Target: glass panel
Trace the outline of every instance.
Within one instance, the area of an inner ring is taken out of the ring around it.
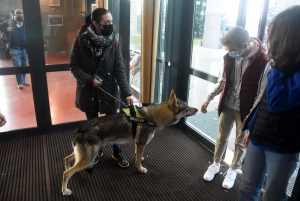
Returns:
[[[85,14],[83,3],[78,3],[75,1],[60,1],[60,5],[51,4],[58,1],[40,1],[42,24],[43,33],[44,41],[45,61],[46,65],[63,64],[69,64],[69,55],[75,38],[78,34],[78,31],[82,24],[84,20]]]
[[[141,54],[136,52],[133,52],[132,50],[130,57],[131,57],[130,62],[130,79],[130,83],[129,83],[132,88],[138,92],[140,92],[141,82],[140,84],[141,62]]]
[[[223,57],[227,52],[219,45],[219,40],[228,30],[236,25],[238,13],[239,4],[239,0],[223,0],[225,1],[211,0],[208,5],[205,0],[196,0],[194,20],[194,38],[193,47],[192,64],[192,68],[217,76],[219,72],[223,65]]]
[[[187,118],[186,123],[210,141],[215,144],[218,134],[218,125],[219,121],[218,112],[218,106],[220,95],[217,95],[209,104],[207,108],[207,113],[204,114],[199,111],[196,115]],[[214,84],[194,76],[190,74],[190,80],[188,104],[192,106],[200,109],[202,104],[206,99],[207,94],[213,90]],[[224,161],[230,165],[232,161],[234,149],[235,135],[235,123],[229,136],[227,147],[226,156]]]
[[[135,51],[140,53],[141,51],[141,0],[130,0],[130,50]]]
[[[141,0],[130,0],[130,58],[130,85],[136,92],[140,92],[141,83],[140,79],[141,69]],[[165,25],[165,21],[167,2],[166,0],[162,0],[160,5],[161,11],[159,21],[160,19],[159,26],[158,42],[157,51],[157,58],[164,60],[164,45]],[[157,71],[159,71],[159,77],[157,77],[159,85],[159,102],[161,99],[162,79],[164,71],[164,66],[162,62],[157,59]]]
[[[28,57],[26,49],[25,23],[23,23],[26,17],[23,13],[22,6],[22,0],[12,0],[10,1],[1,1],[0,4],[1,9],[0,10],[0,68],[5,67],[13,67],[28,66]]]
[[[50,107],[52,123],[53,125],[56,124],[81,120],[85,120],[86,118],[85,114],[75,107],[75,99],[76,85],[76,81],[70,71],[64,71],[62,72],[55,72],[47,73],[47,77],[48,87],[50,102]]]
[[[129,63],[130,69],[130,74],[129,72],[130,77],[129,79],[130,83],[129,83],[133,90],[137,92],[136,94],[140,93],[141,84],[140,79],[141,81],[141,70],[140,72],[141,66],[141,0],[130,0],[130,65]]]
[[[7,122],[3,127],[0,127],[0,136],[2,132],[12,130],[22,129],[26,128],[37,127],[36,118],[33,100],[32,90],[32,86],[25,86],[21,89],[18,89],[15,75],[8,75],[4,76],[0,76],[0,108],[1,112],[6,116]],[[26,74],[26,80],[29,84],[31,81],[30,74]]]
[[[199,109],[197,114],[193,116],[187,118],[187,123],[198,131],[213,142],[216,140],[218,132],[218,111],[217,111],[220,94],[211,101],[207,108],[207,113],[205,114],[201,113]],[[189,95],[188,104],[192,106],[200,109],[202,104],[206,99],[206,97],[209,92],[213,90],[215,84],[196,77],[192,75],[190,75]]]
[[[250,36],[257,37],[258,33],[258,30],[261,16],[263,4],[264,4],[264,0],[250,0],[252,1],[248,1],[247,10],[246,23],[245,28],[249,33]]]
[[[267,47],[267,32],[268,24],[276,14],[291,6],[298,5],[300,5],[300,1],[298,0],[281,1],[279,0],[269,0],[269,4],[267,18],[267,26],[265,28],[265,32],[263,42],[265,47]]]

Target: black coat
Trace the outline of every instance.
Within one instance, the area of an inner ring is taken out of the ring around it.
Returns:
[[[112,98],[100,90],[87,83],[88,79],[92,76],[96,75],[103,80],[101,87],[110,94],[119,99],[120,99],[119,87],[124,98],[131,95],[129,84],[128,84],[121,52],[119,45],[116,45],[116,40],[105,49],[101,61],[97,61],[96,57],[88,47],[82,37],[78,42],[79,35],[74,41],[70,57],[70,63],[69,67],[77,82],[75,106],[84,112],[93,112],[108,113],[115,112],[120,106],[120,104]]]

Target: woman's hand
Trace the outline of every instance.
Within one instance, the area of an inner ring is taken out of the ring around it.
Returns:
[[[99,79],[95,77],[93,81],[93,87],[97,87],[96,88],[100,86],[101,86],[102,82],[102,80],[99,80]]]
[[[128,106],[133,105],[133,100],[132,96],[128,96],[125,98]]]
[[[249,139],[249,135],[251,133],[249,133],[247,134],[246,134],[243,140],[243,145],[247,148],[248,147]]]

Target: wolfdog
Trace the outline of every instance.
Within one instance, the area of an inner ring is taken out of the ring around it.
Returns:
[[[116,143],[118,144],[131,142],[135,140],[136,150],[136,158],[135,165],[140,173],[146,173],[147,169],[141,165],[143,156],[142,156],[145,145],[149,143],[154,136],[155,130],[157,128],[162,129],[162,128],[176,124],[183,117],[191,116],[196,114],[198,110],[195,108],[191,107],[185,102],[176,97],[174,90],[172,90],[170,94],[168,102],[155,105],[151,105],[147,107],[137,107],[136,110],[143,118],[143,119],[139,118],[136,128],[132,128],[132,124],[125,114],[114,114],[96,118],[86,122],[79,126],[75,131],[73,139],[74,152],[70,155],[64,158],[65,164],[65,170],[63,174],[62,189],[63,195],[70,195],[72,192],[67,186],[68,181],[73,174],[87,168],[93,168],[95,157],[101,147],[109,143]],[[75,160],[74,166],[70,167],[70,163]],[[148,123],[143,124],[144,120]]]

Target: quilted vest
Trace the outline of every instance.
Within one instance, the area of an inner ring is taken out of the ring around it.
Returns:
[[[256,54],[250,59],[250,62],[245,71],[242,77],[242,82],[240,94],[240,106],[241,122],[248,115],[254,103],[257,92],[259,79],[267,63],[267,59],[265,55],[265,49],[262,45],[261,41],[256,38],[251,38],[256,40],[260,44],[260,48]],[[219,115],[221,114],[224,104],[223,105],[225,91],[228,89],[227,79],[229,79],[233,69],[235,66],[235,59],[226,54],[224,57],[224,65],[225,81],[225,85],[220,96],[218,111]]]
[[[300,152],[300,125],[299,121],[300,117],[300,105],[285,111],[281,112],[270,112],[267,105],[267,97],[266,92],[262,99],[258,113],[255,121],[254,126],[249,137],[249,138],[274,148],[277,149],[290,152]]]

